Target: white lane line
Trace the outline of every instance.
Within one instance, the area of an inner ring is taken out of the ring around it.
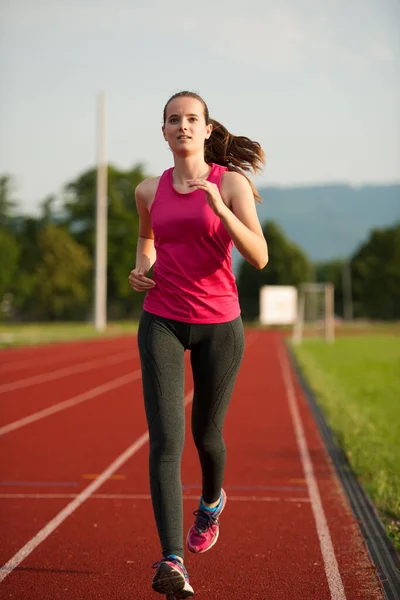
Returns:
[[[306,438],[293,384],[288,359],[281,343],[278,348],[280,362],[286,389],[286,393],[302,465],[309,494],[325,568],[327,579],[332,600],[346,600],[346,597],[335,554],[326,517],[322,503]]]
[[[25,366],[32,367],[36,365],[42,365],[42,366],[66,360],[65,356],[53,356],[49,357],[25,359],[4,364],[0,366],[0,371],[3,372],[7,371],[20,370]],[[258,336],[258,332],[252,331],[246,336],[246,347],[252,344]],[[82,352],[78,354],[74,355],[74,360],[82,356]],[[1,392],[1,385],[0,390]]]
[[[64,361],[67,362],[71,360],[71,356],[68,352],[64,353],[61,349],[53,349],[52,354],[39,357],[32,356],[28,358],[6,362],[0,365],[0,373],[21,370],[25,368],[32,368],[36,366],[45,366]],[[79,360],[88,356],[98,354],[97,358],[106,358],[108,356],[106,345],[97,344],[95,348],[92,349],[92,345],[87,348],[83,345],[78,348],[73,354],[72,357],[74,361]],[[65,350],[70,350],[69,348],[65,348]]]
[[[130,360],[136,356],[137,352],[124,352],[108,357],[89,361],[81,364],[63,368],[52,371],[49,373],[38,375],[1,385],[0,386],[0,393],[4,393],[50,381],[78,373],[84,372],[104,366],[118,363]]]
[[[252,331],[246,336],[245,341],[245,350],[258,338],[259,334],[260,333],[256,331]]]
[[[303,503],[310,503],[310,499],[302,497],[286,497],[246,496],[236,496],[228,495],[228,500],[231,501],[258,502],[280,502]],[[32,493],[25,494],[17,493],[15,494],[9,493],[0,494],[0,499],[63,499],[76,498],[78,494],[72,494]],[[119,500],[150,500],[151,498],[150,494],[93,494],[90,499]],[[183,494],[183,500],[198,500],[200,495],[191,495]]]
[[[0,436],[15,430],[76,405],[136,380],[141,377],[141,370],[139,369],[115,379],[105,384],[96,387],[86,392],[82,393],[67,400],[60,402],[42,410],[38,411],[16,421],[10,423],[0,428]]]
[[[49,536],[90,497],[130,458],[140,450],[149,439],[149,435],[147,431],[139,438],[99,475],[99,477],[90,484],[49,522],[10,559],[7,563],[0,568],[0,583],[28,556]],[[193,393],[193,389],[185,396],[184,403],[185,407],[192,401]]]

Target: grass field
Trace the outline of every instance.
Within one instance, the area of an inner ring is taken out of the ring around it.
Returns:
[[[334,344],[329,345],[320,340],[305,340],[303,344],[294,348],[299,363],[324,412],[328,422],[345,452],[355,473],[374,503],[396,548],[400,552],[400,346],[400,338],[395,336],[371,335],[360,337],[340,337]]]

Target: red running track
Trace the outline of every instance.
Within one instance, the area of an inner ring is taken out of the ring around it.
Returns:
[[[156,600],[160,596],[151,591],[152,563],[161,558],[150,502],[147,467],[148,448],[136,339],[126,337],[112,340],[52,345],[39,348],[4,351],[0,354],[1,462],[0,500],[2,529],[0,587],[1,598],[48,600]],[[228,414],[224,432],[228,453],[225,487],[229,500],[221,522],[221,537],[215,549],[198,557],[187,552],[186,563],[198,600],[376,600],[384,597],[357,525],[332,468],[312,416],[288,360],[282,338],[277,332],[248,331],[245,357]],[[181,468],[184,486],[185,530],[190,526],[200,493],[200,471],[189,428],[191,376],[187,368],[187,439]]]

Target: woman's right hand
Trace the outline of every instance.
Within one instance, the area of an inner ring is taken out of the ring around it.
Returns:
[[[129,283],[131,288],[136,291],[140,292],[144,292],[152,288],[157,284],[151,279],[146,277],[147,271],[139,268],[134,268],[130,273],[129,278]]]

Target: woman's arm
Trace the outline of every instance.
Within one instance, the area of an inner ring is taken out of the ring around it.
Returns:
[[[129,282],[131,287],[136,291],[145,291],[155,286],[154,280],[146,277],[146,275],[156,261],[156,252],[154,246],[154,237],[152,229],[149,209],[153,200],[158,183],[158,178],[151,178],[140,183],[137,187],[135,191],[136,204],[139,216],[139,235],[137,244],[136,261],[136,265],[129,275]]]
[[[221,195],[216,185],[206,180],[189,180],[189,185],[205,191],[209,205],[220,218],[238,250],[247,261],[258,269],[264,268],[268,261],[268,249],[256,211],[254,197],[249,183],[245,177],[235,172],[224,172],[221,184]]]
[[[238,173],[232,172],[228,172],[224,174],[221,186],[221,191],[224,197],[226,197],[231,209],[225,204],[220,218],[238,250],[247,261],[258,269],[264,268],[268,262],[268,249],[257,214],[253,193],[250,185],[246,178]]]

